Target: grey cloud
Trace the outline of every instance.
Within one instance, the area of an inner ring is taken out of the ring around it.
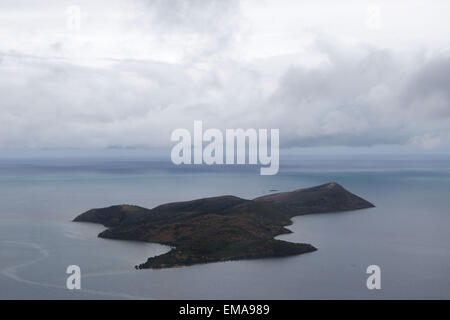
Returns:
[[[143,65],[132,63],[123,63],[107,69],[75,66],[65,63],[9,58],[6,65],[2,64],[2,75],[0,79],[1,111],[3,115],[0,119],[1,145],[6,146],[13,146],[17,144],[25,146],[75,147],[90,146],[104,146],[117,143],[127,145],[141,144],[146,145],[154,145],[158,143],[159,131],[170,130],[168,122],[173,116],[173,110],[163,111],[166,106],[188,103],[190,99],[192,81],[183,69],[164,64],[147,62]]]
[[[117,60],[109,67],[92,67],[75,65],[62,61],[19,56],[10,54],[0,66],[0,94],[3,98],[0,104],[0,147],[74,147],[143,146],[149,147],[168,146],[171,131],[180,127],[191,127],[194,119],[204,120],[210,127],[225,123],[233,125],[235,112],[241,111],[246,99],[250,99],[253,94],[248,85],[254,85],[253,73],[240,70],[238,65],[230,65],[219,75],[214,72],[199,71],[183,65],[151,61]],[[230,81],[234,77],[238,78]]]
[[[334,104],[357,105],[359,97],[367,93],[375,86],[391,81],[393,77],[398,76],[399,68],[394,59],[387,51],[373,48],[365,48],[365,52],[362,58],[355,57],[348,52],[346,54],[339,52],[332,46],[324,46],[321,40],[320,51],[327,57],[329,62],[317,68],[313,69],[301,67],[293,67],[287,70],[281,79],[279,88],[273,97],[275,101],[282,101],[294,108],[300,108],[304,102],[312,103],[315,102],[324,102],[329,100]]]
[[[165,28],[169,28],[168,32],[176,30],[203,33],[220,33],[225,31],[232,25],[234,15],[236,15],[239,9],[239,2],[235,0],[226,1],[220,0],[152,0],[144,2],[154,10],[154,19]]]
[[[175,34],[183,35],[187,40],[190,36],[200,37],[203,44],[195,49],[190,46],[188,40],[186,45],[185,53],[190,60],[196,60],[205,59],[206,56],[219,54],[233,43],[235,32],[238,30],[240,21],[240,2],[237,0],[172,0],[136,0],[137,8],[141,8],[139,18],[141,25],[146,25],[153,30],[157,30],[161,37],[167,36],[171,37]]]
[[[434,119],[450,118],[450,57],[439,57],[427,63],[418,70],[410,79],[403,92],[403,100],[406,109]]]
[[[448,141],[449,122],[444,118],[437,126],[436,119],[422,118],[411,102],[422,101],[434,91],[448,94],[446,76],[449,60],[437,59],[421,66],[415,66],[416,73],[403,72],[412,68],[387,50],[363,46],[356,50],[343,48],[337,44],[321,42],[314,50],[327,58],[323,65],[313,68],[294,66],[288,68],[280,79],[274,92],[265,92],[261,85],[260,73],[250,64],[226,61],[216,62],[209,71],[200,71],[187,65],[164,63],[153,61],[118,60],[108,67],[79,66],[53,59],[33,59],[29,57],[6,55],[0,65],[0,93],[1,97],[0,146],[49,147],[168,146],[171,130],[182,127],[191,128],[193,120],[203,120],[206,127],[229,128],[280,128],[282,147],[317,146],[348,146],[401,145],[412,143],[428,147],[444,144]],[[428,113],[433,111],[424,105]]]
[[[427,101],[429,97],[439,93],[446,108],[437,108],[423,103],[419,105],[428,114],[438,117],[447,107],[449,102],[448,61],[438,59],[423,66],[418,73],[411,77],[411,72],[404,71],[414,68],[387,51],[367,46],[363,46],[350,51],[320,39],[316,46],[319,53],[327,58],[325,63],[314,69],[296,66],[289,68],[281,78],[277,89],[270,99],[264,111],[267,116],[282,129],[284,146],[336,146],[369,146],[385,144],[406,144],[417,134],[421,135],[430,132],[442,132],[449,122],[445,122],[439,127],[423,118],[417,110],[408,110],[408,104]]]

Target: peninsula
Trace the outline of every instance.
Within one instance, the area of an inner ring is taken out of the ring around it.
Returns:
[[[291,218],[300,215],[337,212],[362,209],[374,207],[371,203],[351,193],[335,182],[319,186],[287,192],[275,193],[249,200],[233,196],[224,196],[164,204],[151,209],[130,205],[120,205],[90,210],[77,217],[72,221],[98,223],[108,228],[98,235],[102,238],[145,241],[171,246],[172,250],[164,254],[150,258],[135,268],[166,268],[221,261],[291,256],[318,250],[310,244],[288,242],[274,239],[275,236],[292,232],[284,227],[291,224]]]

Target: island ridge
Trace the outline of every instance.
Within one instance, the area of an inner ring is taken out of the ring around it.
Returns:
[[[90,210],[76,217],[73,221],[99,223],[109,228],[98,235],[102,238],[145,241],[171,246],[172,250],[164,254],[150,258],[135,268],[166,268],[221,261],[291,256],[316,251],[316,247],[305,243],[295,243],[274,239],[278,235],[290,233],[285,227],[293,223],[289,220],[294,216],[364,209],[374,207],[373,204],[351,193],[338,184],[333,182],[311,188],[300,189],[290,192],[275,193],[249,200],[233,196],[223,196],[164,204],[151,209],[130,205],[120,205]]]

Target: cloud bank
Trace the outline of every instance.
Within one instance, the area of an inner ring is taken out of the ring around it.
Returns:
[[[8,15],[10,22],[2,25],[0,52],[0,148],[95,148],[118,147],[163,147],[171,145],[170,132],[179,127],[191,128],[194,120],[202,120],[206,126],[221,128],[279,128],[281,147],[306,147],[347,146],[351,147],[406,146],[415,150],[446,150],[450,142],[450,55],[445,30],[440,31],[441,37],[424,44],[415,38],[395,46],[391,41],[392,33],[404,31],[396,29],[350,33],[351,22],[336,31],[321,20],[295,24],[295,17],[315,12],[318,8],[307,2],[300,6],[294,2],[285,2],[283,11],[270,2],[181,0],[167,1],[148,1],[96,3],[80,2],[82,17],[80,30],[66,30],[65,3],[42,5],[45,9],[8,2],[2,3],[4,15]],[[361,27],[365,29],[365,20],[361,18]],[[389,24],[389,13],[383,20]],[[24,18],[32,16],[30,23]]]

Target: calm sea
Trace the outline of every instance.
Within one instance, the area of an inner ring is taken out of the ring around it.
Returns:
[[[176,167],[167,162],[135,158],[74,158],[0,159],[0,298],[40,299],[47,298],[70,299],[77,298],[100,299],[134,298],[153,299],[359,299],[383,299],[450,298],[450,158],[446,156],[393,156],[291,157],[282,162],[279,175],[261,177],[257,167]],[[207,264],[166,270],[133,270],[134,265],[145,261],[148,257],[166,252],[169,248],[156,244],[98,239],[96,235],[105,228],[99,225],[70,222],[74,217],[88,209],[118,204],[134,204],[150,208],[166,202],[229,194],[249,198],[267,194],[274,190],[285,191],[322,184],[333,180],[375,204],[376,208],[367,210],[296,217],[290,228],[294,233],[278,237],[290,241],[311,243],[318,248],[317,252],[293,257]],[[80,291],[70,291],[65,287],[67,265],[80,265],[82,275]],[[368,290],[366,286],[366,267],[374,264],[381,267],[381,290]]]

